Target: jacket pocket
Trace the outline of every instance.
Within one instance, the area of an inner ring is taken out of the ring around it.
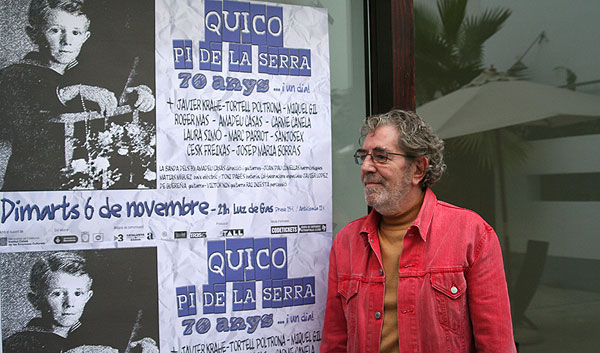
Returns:
[[[357,294],[359,285],[359,279],[340,279],[338,283],[338,292],[345,301],[347,304],[351,298]]]
[[[436,307],[440,324],[458,333],[464,330],[464,325],[467,319],[467,297],[466,293],[467,287],[467,283],[462,269],[458,270],[444,270],[438,271],[432,270],[431,275],[431,285],[435,293]]]
[[[342,300],[342,304],[347,326],[348,337],[353,337],[356,332],[358,316],[358,298],[357,294],[359,289],[360,279],[344,278],[346,279],[340,279],[338,283],[338,292]]]

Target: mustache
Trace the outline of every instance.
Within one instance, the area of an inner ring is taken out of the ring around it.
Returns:
[[[382,183],[383,181],[383,179],[375,175],[365,175],[362,180],[363,184],[372,183]]]

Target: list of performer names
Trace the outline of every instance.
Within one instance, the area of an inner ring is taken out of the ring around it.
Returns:
[[[303,331],[290,334],[280,334],[268,336],[225,341],[207,342],[181,346],[178,350],[174,348],[171,353],[215,352],[242,352],[265,353],[313,353],[318,351],[319,346],[321,339],[321,331],[313,330]]]
[[[297,162],[303,160],[302,155],[310,151],[311,135],[318,127],[319,111],[316,103],[294,102],[282,103],[277,101],[229,100],[194,98],[171,100],[172,126],[176,128],[178,139],[185,147],[186,157],[192,164],[166,165],[159,165],[159,189],[229,188],[248,187],[287,187],[290,179],[314,179],[329,178],[329,173],[320,165],[288,165],[282,162],[291,157]],[[224,165],[219,161],[229,157],[236,160],[235,164],[228,163]],[[281,164],[266,165],[261,162],[280,162]],[[210,160],[219,163],[211,165]]]
[[[173,125],[181,127],[182,138],[186,145],[186,153],[188,157],[197,156],[236,156],[240,157],[249,156],[264,156],[273,157],[300,156],[303,151],[302,145],[306,142],[306,131],[313,128],[312,119],[318,112],[316,104],[312,104],[293,102],[285,104],[278,102],[260,102],[241,100],[230,100],[180,99],[176,103],[177,112],[174,113]]]

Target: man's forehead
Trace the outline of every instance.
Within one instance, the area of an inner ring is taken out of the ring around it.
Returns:
[[[398,142],[400,137],[400,133],[398,131],[394,126],[390,125],[384,125],[378,127],[374,130],[370,132],[366,135],[364,140],[362,144],[363,148],[368,147],[368,149],[379,149],[388,150],[393,149],[398,147]]]

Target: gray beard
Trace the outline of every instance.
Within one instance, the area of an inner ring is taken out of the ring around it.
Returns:
[[[402,212],[406,206],[405,203],[406,197],[411,189],[407,188],[402,188],[402,190],[398,190],[393,195],[390,193],[384,195],[380,193],[376,195],[371,195],[372,202],[368,201],[369,196],[367,195],[367,191],[365,188],[365,199],[366,203],[374,209],[380,214],[386,216],[391,216],[402,213]]]
[[[402,183],[398,185],[392,190],[388,192],[384,190],[377,192],[373,189],[371,196],[371,202],[369,202],[369,192],[368,188],[364,187],[364,194],[366,203],[382,215],[386,216],[390,216],[402,213],[407,206],[405,203],[407,196],[411,189],[411,183],[410,176],[407,172],[403,178]]]

